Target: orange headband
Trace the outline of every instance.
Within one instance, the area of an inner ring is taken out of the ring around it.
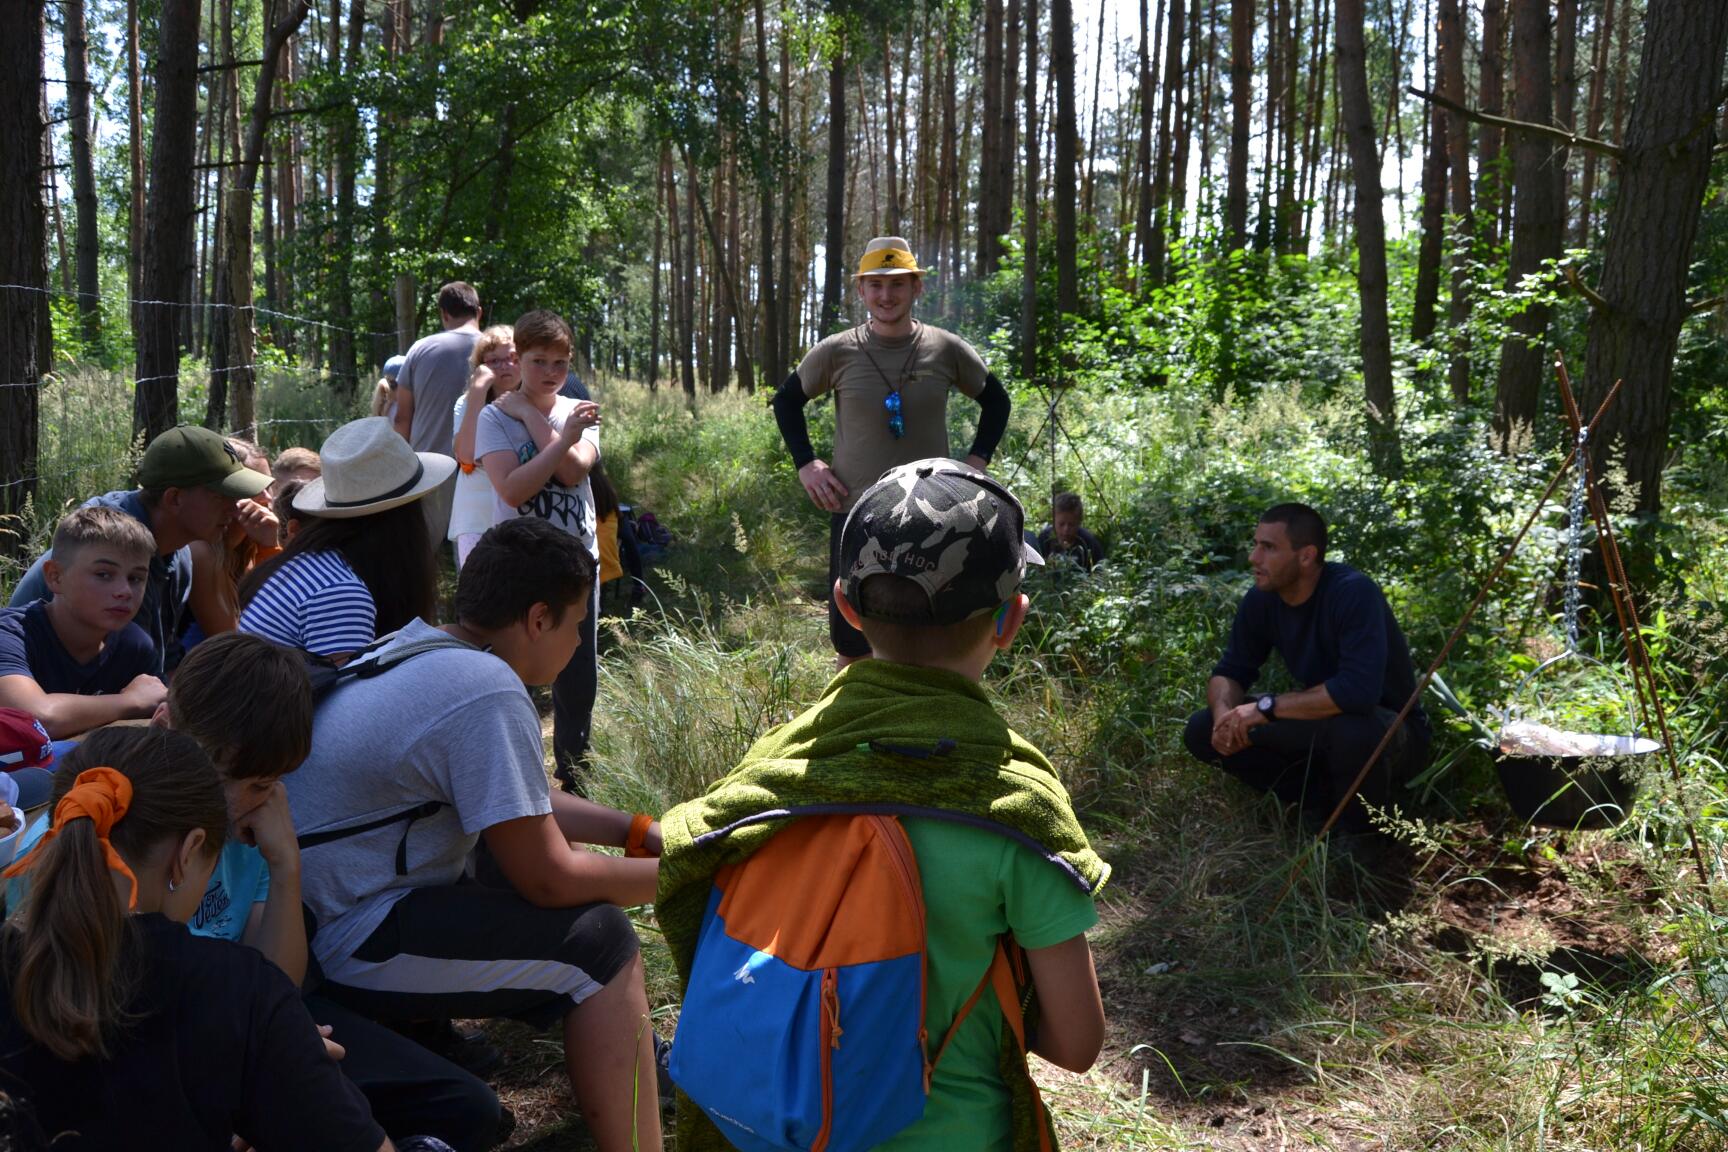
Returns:
[[[34,865],[40,851],[57,836],[70,820],[88,818],[93,824],[108,867],[126,877],[132,887],[127,908],[136,909],[139,884],[135,875],[112,845],[110,837],[113,827],[127,813],[133,794],[132,782],[123,774],[109,767],[94,767],[79,774],[73,786],[55,806],[52,826],[31,852],[5,870],[0,876],[8,878],[25,873]]]

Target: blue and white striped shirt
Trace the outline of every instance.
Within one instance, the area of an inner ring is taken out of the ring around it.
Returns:
[[[238,630],[260,636],[275,643],[321,655],[358,652],[375,639],[376,608],[370,591],[337,550],[296,555],[282,564],[257,591],[239,617]]]

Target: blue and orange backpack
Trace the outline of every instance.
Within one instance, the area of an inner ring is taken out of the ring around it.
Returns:
[[[986,988],[992,986],[1023,1055],[1026,1047],[1021,997],[1024,955],[1008,937],[999,943],[993,961],[933,1052],[925,1025],[927,966],[925,907],[916,856],[900,821],[891,814],[829,814],[796,818],[747,859],[719,869],[702,924],[670,1059],[670,1077],[736,1147],[747,1152],[852,1152],[880,1144],[922,1117],[937,1062]],[[1048,1148],[1047,1125],[1038,1103],[1041,1145]]]

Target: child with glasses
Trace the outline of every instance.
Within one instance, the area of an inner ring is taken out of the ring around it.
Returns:
[[[462,567],[479,538],[495,522],[495,492],[484,468],[479,465],[475,452],[475,440],[483,407],[520,387],[520,368],[511,325],[498,325],[485,329],[475,343],[471,358],[472,369],[467,389],[453,407],[454,451],[459,470],[447,538],[455,543],[457,570]]]

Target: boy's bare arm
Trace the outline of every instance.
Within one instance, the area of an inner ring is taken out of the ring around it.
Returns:
[[[1102,1048],[1106,1021],[1089,944],[1083,934],[1055,945],[1026,951],[1038,997],[1039,1009],[1036,1043],[1033,1050],[1052,1063],[1074,1072],[1084,1072],[1094,1064]]]
[[[555,790],[551,795],[554,818],[566,839],[579,843],[624,848],[633,819],[631,814]],[[660,827],[657,821],[650,825],[643,847],[652,855],[659,856],[661,842]]]
[[[485,842],[507,879],[522,897],[539,908],[567,908],[600,901],[626,906],[650,903],[655,899],[659,860],[622,858],[587,851],[571,846],[552,814],[515,818],[484,829]]]
[[[0,706],[29,712],[40,721],[52,739],[65,739],[119,720],[147,718],[166,697],[166,688],[156,676],[145,674],[135,677],[122,692],[108,695],[88,696],[66,693],[45,693],[33,677],[21,675],[0,675]]]

